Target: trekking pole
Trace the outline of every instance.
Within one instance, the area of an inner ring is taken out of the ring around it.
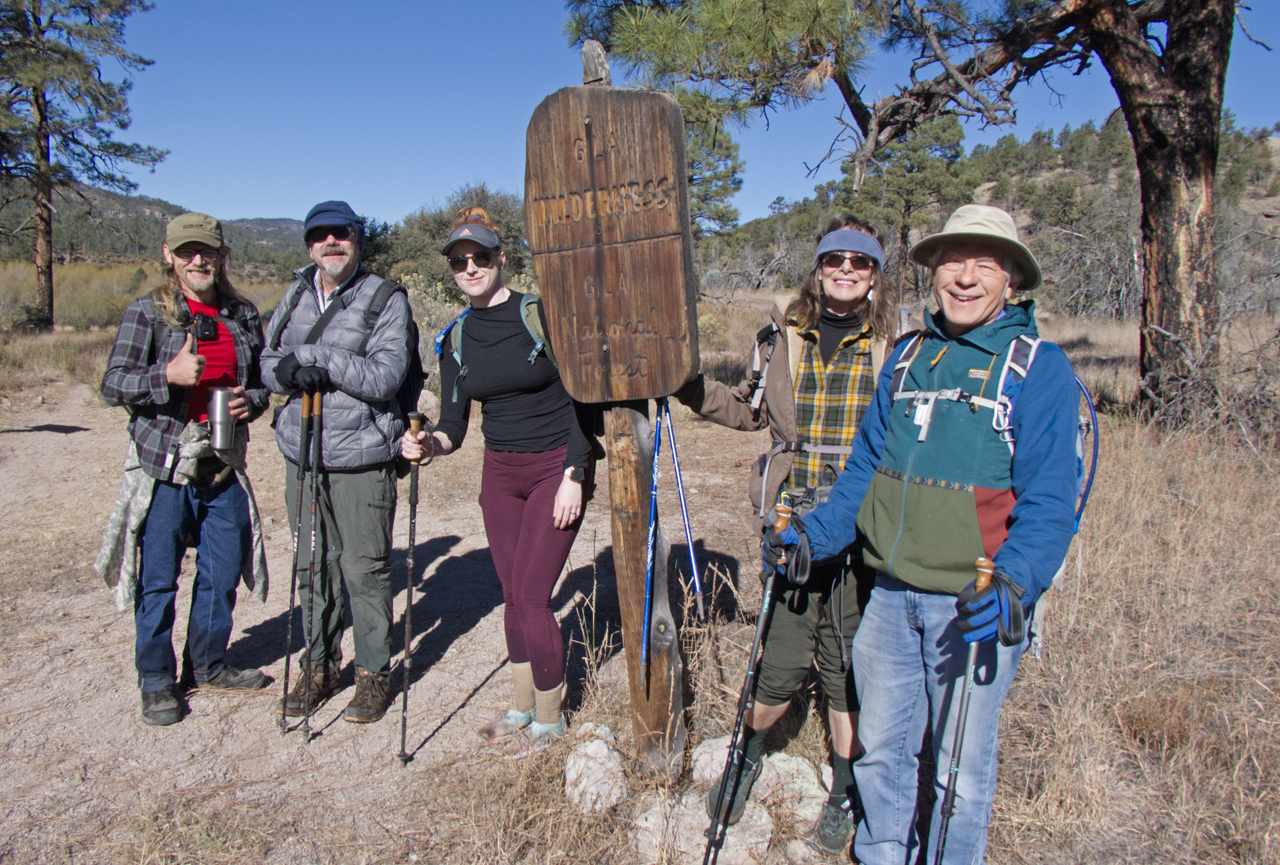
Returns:
[[[706,622],[703,596],[692,536],[681,472],[674,433],[674,427],[668,398],[664,397],[659,401],[666,419],[668,440],[670,445],[672,460],[691,565],[698,621]]]
[[[306,744],[310,743],[312,736],[310,724],[311,705],[310,701],[314,670],[313,647],[315,639],[314,606],[314,595],[316,591],[316,534],[317,512],[318,474],[321,460],[322,424],[322,395],[318,390],[312,397],[312,419],[310,473],[310,544],[309,589],[307,601],[307,621],[304,628],[306,646],[307,672],[304,689],[304,715],[303,726]]]
[[[947,785],[941,808],[938,844],[934,862],[938,865],[942,864],[950,818],[955,814],[956,786],[963,743],[979,643],[970,643],[965,676],[966,682],[959,709],[949,768]],[[994,563],[985,557],[976,560],[977,575],[975,581],[975,589],[981,593],[990,583],[994,570]]]
[[[775,578],[779,568],[786,568],[785,549],[779,558],[777,567],[768,569],[762,597],[762,604],[738,704],[738,710],[730,740],[730,746],[711,823],[706,833],[708,840],[702,864],[715,863],[726,838],[728,811],[724,806],[727,792],[730,802],[736,796],[741,780],[744,755],[741,748],[740,739],[746,713],[752,708],[757,659],[763,636],[767,626]],[[784,493],[783,502],[775,506],[776,518],[773,529],[780,533],[789,526],[792,511]]]
[[[296,597],[299,545],[301,527],[304,483],[308,452],[308,437],[310,433],[311,417],[311,398],[309,394],[303,393],[301,403],[301,419],[297,479],[297,499],[295,511],[290,593],[288,612],[287,633],[280,724],[282,735],[288,734],[286,707],[288,696],[290,667],[292,659],[292,646],[294,607]]]
[[[648,656],[649,630],[652,598],[655,537],[657,510],[657,484],[662,422],[662,415],[659,409],[655,414],[655,425],[652,470],[651,499],[647,543],[645,599],[641,633],[641,661],[645,675],[646,697],[649,683]]]
[[[410,460],[409,509],[409,530],[407,554],[407,594],[405,611],[403,620],[404,638],[401,733],[401,746],[398,758],[403,768],[413,758],[406,750],[408,698],[410,682],[413,591],[415,575],[416,513],[419,497],[419,460]],[[410,432],[415,438],[424,427],[425,415],[412,411],[408,416]]]

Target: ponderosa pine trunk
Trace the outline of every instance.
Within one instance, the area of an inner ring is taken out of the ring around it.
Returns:
[[[1088,27],[1093,47],[1109,72],[1134,143],[1142,202],[1143,284],[1140,355],[1141,397],[1145,409],[1172,424],[1193,423],[1216,406],[1219,323],[1219,292],[1214,261],[1214,188],[1225,77],[1234,23],[1235,0],[1169,0],[1166,44],[1162,55],[1154,52],[1126,0],[1101,0]]]
[[[44,93],[36,92],[33,101],[33,111],[35,122],[35,153],[36,171],[32,180],[35,229],[36,305],[41,313],[41,326],[48,327],[53,325],[53,268],[52,219],[52,169],[50,161],[50,140],[48,128],[48,106]]]

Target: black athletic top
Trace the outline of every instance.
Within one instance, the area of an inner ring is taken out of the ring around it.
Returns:
[[[839,345],[848,333],[856,327],[861,327],[863,322],[862,315],[857,311],[841,316],[823,308],[820,315],[818,330],[819,334],[819,349],[824,365],[830,363],[831,359]]]
[[[471,400],[482,403],[482,431],[486,447],[500,451],[531,453],[549,451],[569,443],[565,466],[587,467],[591,458],[590,434],[594,425],[594,407],[575,403],[566,392],[554,363],[541,351],[532,364],[528,360],[536,345],[520,317],[521,293],[510,291],[510,298],[497,305],[474,309],[454,327],[462,326],[461,359],[467,371],[462,375],[451,350],[452,340],[446,338],[440,358],[441,405],[438,428],[458,448],[467,433]],[[457,402],[452,401],[455,380],[457,384]],[[546,331],[545,317],[539,304],[539,313]]]

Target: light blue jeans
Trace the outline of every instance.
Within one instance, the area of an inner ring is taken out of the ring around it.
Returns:
[[[854,772],[866,815],[858,826],[853,853],[865,865],[904,865],[915,861],[920,841],[915,832],[918,758],[927,724],[932,719],[936,795],[926,861],[933,864],[969,650],[956,627],[956,596],[923,592],[880,573],[852,645],[855,680],[861,706],[857,733],[866,753],[855,763]],[[1027,642],[1008,649],[995,640],[980,643],[957,781],[956,810],[949,823],[944,863],[974,865],[983,861],[996,781],[999,715]]]

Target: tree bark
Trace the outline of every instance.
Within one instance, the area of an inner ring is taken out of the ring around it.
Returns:
[[[1168,0],[1167,44],[1161,55],[1150,49],[1144,29],[1125,0],[1103,0],[1088,24],[1092,46],[1109,72],[1131,135],[1137,160],[1142,206],[1142,260],[1144,289],[1140,353],[1141,394],[1145,410],[1175,424],[1191,422],[1217,402],[1216,368],[1219,331],[1219,295],[1214,262],[1214,190],[1224,85],[1234,21],[1235,0]]]
[[[48,106],[45,94],[36,89],[33,96],[33,111],[35,123],[35,143],[36,171],[32,182],[34,195],[36,294],[36,304],[42,315],[41,326],[50,327],[53,323],[52,171],[50,156],[50,137],[48,127]]]

